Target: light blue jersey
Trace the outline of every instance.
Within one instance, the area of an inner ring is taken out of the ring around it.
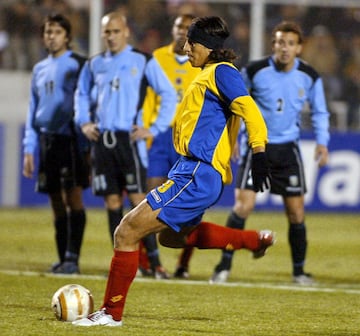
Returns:
[[[84,66],[80,76],[75,97],[75,107],[76,111],[75,118],[77,124],[82,125],[91,121],[97,123],[100,132],[109,131],[131,131],[134,124],[143,126],[142,115],[142,108],[147,86],[151,87],[161,98],[159,117],[150,128],[151,133],[155,136],[160,132],[165,132],[173,117],[173,113],[167,113],[175,110],[176,102],[176,93],[165,74],[155,59],[150,56],[140,52],[127,45],[125,49],[114,56],[108,51],[90,59]]]
[[[98,128],[101,133],[110,131],[114,132],[119,131],[131,132],[134,125],[143,126],[142,107],[148,85],[162,98],[158,116],[149,129],[153,136],[166,131],[172,119],[176,104],[176,93],[170,82],[158,63],[153,57],[134,49],[128,44],[124,50],[114,55],[109,50],[92,58],[84,65],[79,78],[78,85],[75,95],[75,122],[80,126],[90,122],[96,123]],[[143,166],[148,168],[148,155],[145,140],[138,140],[136,143]]]
[[[32,74],[29,108],[26,123],[25,136],[23,141],[25,153],[34,154],[36,148],[38,143],[38,133],[66,135],[70,136],[74,134],[73,120],[74,112],[74,93],[80,70],[86,59],[68,49],[65,53],[58,57],[49,56],[35,65]],[[77,133],[82,138],[81,132]]]
[[[287,72],[277,70],[272,56],[251,63],[242,70],[243,77],[250,92],[260,109],[267,125],[269,143],[276,144],[298,141],[300,137],[301,119],[301,112],[306,102],[310,104],[312,122],[317,144],[327,146],[329,141],[329,113],[327,109],[326,104],[322,80],[315,70],[301,59],[296,58],[293,69]]]

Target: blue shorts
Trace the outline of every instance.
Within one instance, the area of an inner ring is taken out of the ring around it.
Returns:
[[[221,175],[209,164],[181,156],[169,173],[167,182],[149,192],[146,197],[149,204],[153,210],[161,208],[158,218],[177,232],[186,227],[196,225],[200,222],[205,210],[215,204],[220,197],[223,190],[223,185]]]
[[[179,158],[180,156],[175,150],[173,145],[172,132],[172,128],[169,128],[166,132],[158,134],[153,140],[153,142],[148,152],[148,158],[149,162],[148,166],[147,175],[149,177],[166,177],[171,169]]]

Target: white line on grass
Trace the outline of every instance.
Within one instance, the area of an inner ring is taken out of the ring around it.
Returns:
[[[221,284],[211,284],[211,286],[239,287],[248,288],[259,288],[281,290],[294,291],[315,292],[338,293],[353,294],[360,295],[360,289],[352,288],[344,288],[344,286],[349,287],[351,285],[338,284],[331,287],[323,287],[319,285],[307,286],[293,284],[291,285],[281,284],[261,283],[253,282],[255,283],[235,282],[229,282]],[[106,280],[107,276],[95,275],[90,275],[78,274],[74,275],[56,274],[40,272],[28,271],[4,270],[0,270],[0,273],[9,275],[20,276],[38,276],[52,278],[88,279],[95,280]],[[208,281],[194,280],[159,280],[152,278],[148,278],[136,277],[134,282],[153,283],[169,284],[194,285],[210,285]]]

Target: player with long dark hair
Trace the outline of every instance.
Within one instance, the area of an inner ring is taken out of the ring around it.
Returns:
[[[224,248],[230,244],[235,250],[244,248],[252,251],[255,258],[263,256],[267,248],[273,244],[274,238],[272,231],[237,230],[202,221],[205,210],[215,204],[221,195],[225,183],[230,183],[232,179],[230,159],[237,136],[241,118],[245,123],[249,133],[249,142],[255,157],[253,169],[254,186],[259,190],[267,186],[268,170],[264,153],[267,140],[267,132],[265,123],[257,106],[249,95],[239,72],[231,62],[235,56],[232,51],[223,48],[223,43],[229,34],[226,23],[219,17],[203,17],[195,20],[190,26],[184,48],[192,65],[203,69],[190,85],[177,111],[173,129],[174,146],[180,157],[168,174],[168,181],[149,192],[144,200],[124,217],[116,230],[114,240],[114,254],[111,264],[103,304],[100,310],[72,324],[82,326],[121,326],[126,297],[130,286],[137,272],[139,256],[139,240],[150,233],[159,232],[159,240],[162,245],[173,248],[192,246],[204,249]]]

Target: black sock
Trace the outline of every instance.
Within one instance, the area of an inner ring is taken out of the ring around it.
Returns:
[[[119,224],[123,217],[123,209],[121,206],[119,209],[113,210],[107,209],[108,217],[109,229],[111,240],[112,243],[114,238],[114,233],[116,228]]]
[[[155,268],[161,265],[159,257],[159,253],[157,241],[156,234],[152,233],[142,239],[144,245],[146,249],[148,258],[151,266],[152,270],[155,270]]]
[[[58,256],[59,257],[59,261],[62,262],[65,260],[65,252],[67,247],[68,227],[68,220],[67,215],[63,217],[55,218],[54,222],[55,232],[55,238]]]
[[[230,270],[232,266],[232,263],[234,251],[232,250],[222,250],[222,253],[221,260],[217,266],[215,268],[215,272],[217,272],[217,273],[224,270]]]
[[[244,218],[239,217],[236,213],[233,212],[232,211],[227,220],[226,227],[228,227],[242,230],[245,226],[245,223],[246,219]]]
[[[65,259],[68,261],[73,261],[77,263],[79,257],[84,233],[86,220],[86,215],[84,209],[80,210],[74,210],[70,211],[69,218],[69,236],[66,254],[65,255]]]
[[[230,270],[232,265],[232,261],[234,252],[233,250],[222,250],[222,257],[220,263],[216,266],[215,270],[216,272],[220,272],[222,270]],[[226,227],[234,228],[240,230],[244,229],[245,225],[245,221],[246,219],[240,217],[235,213],[233,212],[232,211],[227,220]]]
[[[293,266],[293,275],[297,275],[304,274],[304,268],[306,252],[307,247],[306,232],[306,228],[304,223],[298,224],[290,223],[288,235],[289,242],[291,250],[291,254]]]

